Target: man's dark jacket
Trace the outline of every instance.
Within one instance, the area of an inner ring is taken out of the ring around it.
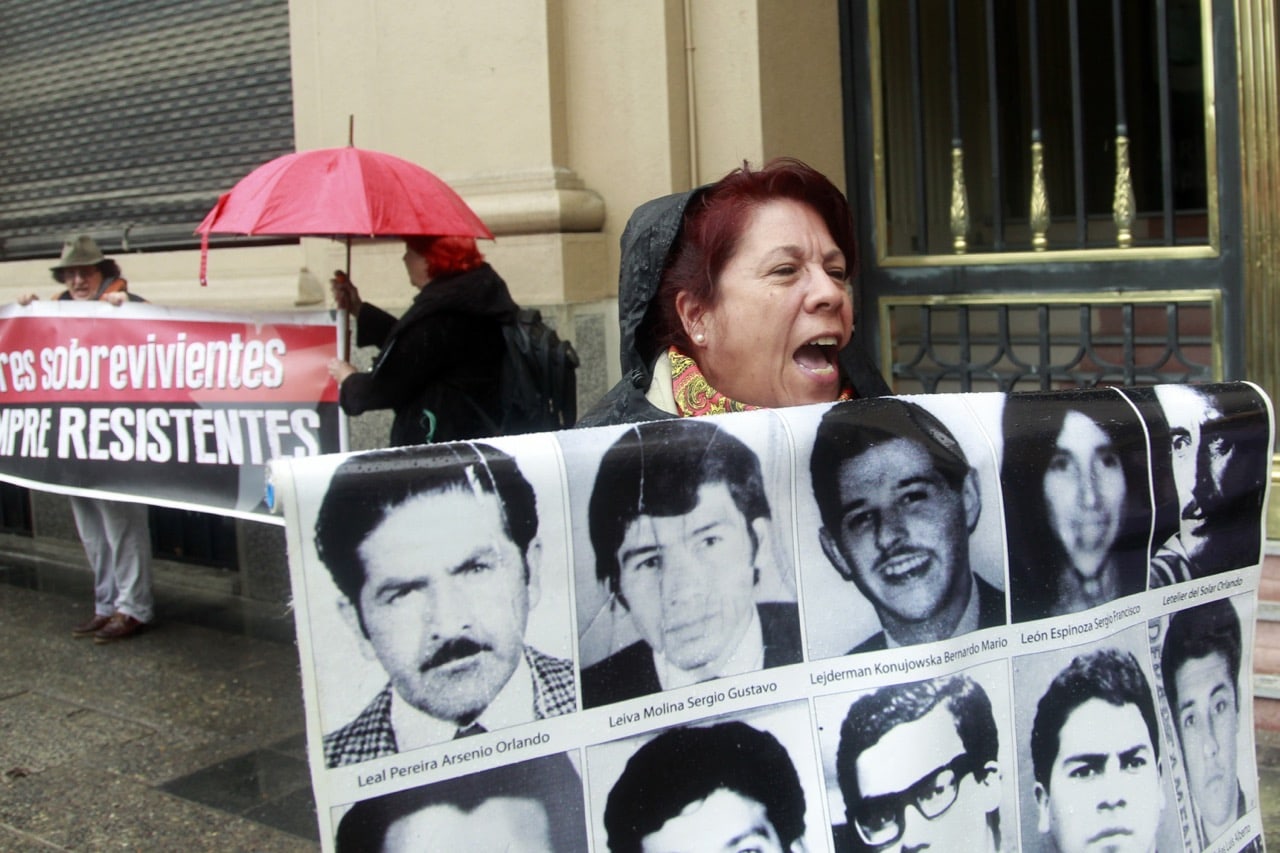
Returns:
[[[622,378],[600,401],[579,419],[578,427],[650,421],[674,416],[653,405],[646,398],[659,348],[648,333],[653,318],[648,316],[672,247],[678,237],[687,205],[706,187],[650,200],[634,211],[622,235],[619,292],[620,351]],[[892,393],[863,349],[857,333],[839,355],[840,367],[858,397],[886,396]]]
[[[640,640],[582,670],[583,708],[590,708],[660,692],[662,688],[659,682],[650,644]],[[802,658],[797,604],[785,602],[757,603],[764,646],[764,669],[798,663]]]
[[[1005,594],[975,573],[973,577],[977,586],[979,607],[979,629],[987,628],[1007,624]],[[882,651],[888,648],[885,631],[879,631],[849,651],[848,655],[874,651]]]
[[[353,374],[340,385],[340,405],[349,416],[370,410],[390,408],[395,411],[389,445],[398,446],[484,437],[492,433],[490,424],[501,420],[500,373],[504,349],[502,324],[513,322],[518,310],[503,279],[486,263],[475,269],[434,279],[423,288],[399,320],[368,302],[362,304],[358,317],[357,345],[382,347],[370,372]]]

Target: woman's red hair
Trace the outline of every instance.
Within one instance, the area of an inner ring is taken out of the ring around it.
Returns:
[[[479,250],[474,238],[457,236],[435,237],[412,236],[404,238],[408,248],[426,259],[428,278],[434,279],[442,275],[465,272],[481,266],[485,261],[484,256]]]

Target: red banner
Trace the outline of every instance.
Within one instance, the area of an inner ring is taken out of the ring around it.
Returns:
[[[266,463],[274,458],[318,455],[340,449],[337,390],[325,367],[337,350],[337,330],[327,312],[251,316],[176,309],[133,303],[118,307],[99,303],[37,302],[25,307],[11,305],[0,308],[0,479],[43,490],[128,499],[277,522],[264,501]]]

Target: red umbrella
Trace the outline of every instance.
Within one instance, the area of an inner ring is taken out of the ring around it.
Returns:
[[[389,154],[349,146],[300,152],[281,156],[253,170],[220,198],[195,232],[202,235],[201,284],[206,284],[208,238],[211,233],[225,233],[347,237],[349,250],[351,236],[466,236],[494,239],[490,230],[449,186],[425,168]]]

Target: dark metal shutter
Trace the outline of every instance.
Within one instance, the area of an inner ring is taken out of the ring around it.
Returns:
[[[195,247],[194,229],[219,196],[257,165],[294,149],[288,0],[0,0],[0,260],[57,255],[64,238],[73,233],[94,234],[105,250]]]

